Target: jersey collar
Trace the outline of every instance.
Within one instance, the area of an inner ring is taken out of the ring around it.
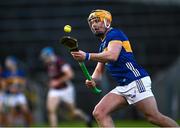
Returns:
[[[104,42],[105,38],[106,38],[108,33],[114,28],[112,26],[101,41]]]

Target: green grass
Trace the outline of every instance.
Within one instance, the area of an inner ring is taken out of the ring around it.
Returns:
[[[120,121],[116,120],[115,123],[115,127],[158,127],[156,126],[155,126],[151,124],[144,120],[118,120]],[[59,127],[79,127],[77,128],[82,127],[86,127],[86,125],[81,121],[62,121],[64,122],[59,122]],[[47,127],[49,126],[44,124],[42,125],[35,125],[32,127]],[[93,127],[97,127],[97,125],[95,121],[93,124]],[[180,120],[178,122],[180,125]]]
[[[142,120],[126,120],[122,121],[123,120],[119,121],[115,121],[115,126],[118,127],[153,127],[155,126],[150,123],[146,121]]]
[[[151,124],[146,121],[140,120],[123,120],[119,121],[115,121],[115,127],[155,127],[155,126]],[[62,121],[64,122],[59,122],[59,127],[86,127],[86,126],[83,122],[79,121]],[[35,125],[33,126],[42,127],[48,127],[48,125]],[[95,121],[93,124],[93,127],[97,127],[97,125]]]

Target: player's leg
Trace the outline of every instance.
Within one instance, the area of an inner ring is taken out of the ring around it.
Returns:
[[[84,121],[88,127],[92,127],[92,118],[83,112],[81,109],[77,108],[76,108],[75,104],[71,103],[69,103],[65,102],[66,105],[68,110],[69,110],[70,117],[72,118],[76,118],[77,117]]]
[[[0,95],[0,126],[4,126],[4,120],[5,118],[4,119],[5,115],[3,111],[3,99]]]
[[[23,104],[21,105],[20,106],[20,107],[22,111],[23,116],[26,122],[27,126],[30,126],[32,124],[33,120],[32,115],[27,105],[28,104]]]
[[[3,109],[4,105],[4,99],[5,101],[3,92],[0,92],[0,126],[4,126],[5,122],[5,115],[3,110],[4,108]]]
[[[151,90],[151,82],[150,77],[145,77],[141,79],[136,81],[136,95],[133,100],[134,103],[138,110],[139,110],[144,113],[146,119],[150,122],[156,125],[161,126],[178,126],[176,122],[169,118],[170,117],[165,116],[159,112],[155,98]]]
[[[9,110],[8,113],[8,121],[10,125],[12,125],[16,124],[17,118],[18,120],[17,116],[21,114],[23,114],[24,117],[24,111],[23,111],[24,109],[20,106],[26,105],[26,109],[27,107],[27,102],[25,97],[24,94],[21,93],[13,94],[14,93],[8,95],[8,97],[7,102],[8,100],[7,105]],[[26,118],[23,118],[23,119],[24,120]],[[28,110],[27,108],[26,111]]]
[[[58,122],[56,113],[60,100],[58,96],[56,96],[56,92],[55,92],[52,90],[50,90],[47,98],[47,104],[48,116],[51,127],[56,127]]]
[[[91,122],[91,118],[87,115],[81,110],[77,108],[76,109],[75,102],[75,90],[72,84],[70,82],[68,86],[67,87],[67,88],[60,92],[60,97],[64,103],[65,103],[67,108],[69,111],[69,113],[72,118],[77,117],[78,117],[84,121],[86,122],[87,126],[91,126],[92,125]]]
[[[22,112],[22,113],[27,125],[31,125],[32,123],[32,116],[30,110],[29,111],[27,100],[24,94],[22,93],[21,92],[18,96],[18,105],[19,105]]]
[[[104,96],[101,100],[96,106],[93,112],[93,116],[94,116],[97,122],[100,127],[114,127],[114,126],[111,116],[110,117],[111,112],[112,112],[117,109],[121,107],[123,107],[127,105],[127,101],[126,100],[123,96],[115,94],[116,93],[108,93],[108,94]]]
[[[83,120],[86,121],[90,120],[89,119],[89,117],[81,110],[75,107],[76,106],[72,103],[69,103],[65,102],[66,106],[69,111],[71,117],[73,118],[78,117]]]
[[[168,117],[160,113],[158,109],[156,101],[154,97],[154,96],[147,98],[136,103],[135,105],[139,111],[143,112],[144,114],[146,119],[150,122],[156,125],[163,127],[177,127],[178,125],[175,121]]]
[[[10,93],[8,95],[7,93],[6,105],[8,109],[7,117],[8,125],[8,126],[12,126],[14,123],[16,119],[15,117],[16,111],[17,96],[17,95]]]

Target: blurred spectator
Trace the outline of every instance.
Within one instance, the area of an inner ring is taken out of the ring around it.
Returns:
[[[49,88],[49,90],[47,98],[47,107],[49,120],[52,127],[57,126],[58,121],[57,120],[57,115],[56,111],[57,111],[59,105],[63,102],[68,110],[69,110],[70,116],[71,118],[76,117],[78,117],[85,121],[88,126],[91,126],[91,119],[79,109],[75,107],[75,91],[73,85],[70,81],[73,77],[73,72],[69,64],[68,64],[63,60],[55,54],[54,50],[50,47],[45,47],[47,48],[42,49],[41,54],[41,58],[45,64],[46,65],[49,78],[49,84],[48,82]]]
[[[23,70],[19,68],[17,58],[13,56],[10,56],[6,58],[5,63],[6,70],[3,73],[3,77],[5,80],[6,85],[5,90],[6,88],[5,102],[6,100],[5,106],[7,107],[8,111],[8,124],[11,125],[20,125],[18,124],[30,125],[32,120],[30,112],[28,108],[27,100],[25,96],[24,91],[26,85],[26,81],[25,74]]]

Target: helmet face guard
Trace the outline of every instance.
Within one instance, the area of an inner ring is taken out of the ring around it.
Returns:
[[[94,22],[103,22],[104,24],[105,29],[108,30],[106,29],[110,28],[112,20],[112,18],[111,13],[105,10],[101,10],[97,9],[99,10],[93,10],[90,14],[87,20],[88,20],[88,23],[90,27],[92,32],[97,36],[100,36],[104,34],[104,32],[99,32],[97,33],[93,28],[92,30],[93,27],[91,22],[94,20],[97,20]],[[108,20],[110,23],[109,25],[107,22]]]

